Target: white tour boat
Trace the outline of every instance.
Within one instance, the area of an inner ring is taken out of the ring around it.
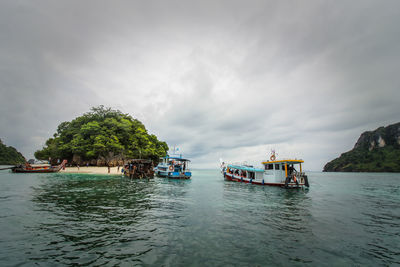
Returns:
[[[242,164],[226,164],[222,162],[221,167],[222,174],[226,180],[263,185],[279,186],[287,188],[292,188],[309,187],[308,177],[302,170],[302,166],[303,160],[295,159],[287,159],[277,160],[273,151],[269,161],[262,162],[264,168],[256,168],[250,165]]]
[[[166,157],[162,158],[162,160],[154,169],[155,174],[159,177],[164,177],[172,179],[190,179],[192,175],[192,174],[189,168],[189,164],[190,160],[188,159],[182,158],[181,156],[171,157],[167,155]]]

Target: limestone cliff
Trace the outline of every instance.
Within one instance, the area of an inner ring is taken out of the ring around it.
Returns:
[[[341,154],[341,156],[329,162],[325,165],[323,170],[328,172],[335,171],[339,172],[343,171],[354,172],[400,172],[400,123],[395,124],[385,127],[381,127],[373,131],[368,131],[361,134],[353,149],[345,153]]]

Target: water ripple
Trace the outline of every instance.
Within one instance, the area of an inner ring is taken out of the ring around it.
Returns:
[[[146,265],[157,266],[268,266],[308,265],[321,266],[336,266],[393,265],[400,264],[400,196],[399,175],[347,174],[310,173],[311,190],[289,190],[223,181],[217,171],[194,171],[192,181],[174,181],[166,179],[142,180],[131,180],[119,177],[63,174],[45,175],[24,175],[0,174],[0,225],[2,229],[0,241],[0,262],[2,266],[37,265],[90,265],[95,266]]]

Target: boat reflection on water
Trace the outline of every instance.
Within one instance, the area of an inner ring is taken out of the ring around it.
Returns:
[[[82,174],[69,174],[41,175],[41,185],[33,187],[34,213],[45,220],[31,224],[29,231],[37,235],[30,248],[30,253],[36,256],[30,260],[45,262],[56,262],[69,265],[79,264],[84,265],[110,265],[155,263],[161,255],[169,255],[170,244],[175,240],[177,230],[184,226],[176,222],[179,214],[187,214],[187,193],[190,188],[190,180],[149,179],[128,179],[124,177]],[[40,251],[35,250],[40,247]]]
[[[310,246],[309,242],[314,238],[313,233],[313,229],[312,202],[309,196],[309,190],[304,189],[290,190],[283,190],[278,187],[263,187],[242,183],[237,184],[233,183],[224,183],[223,188],[223,204],[222,213],[231,219],[224,221],[224,230],[226,235],[234,235],[236,241],[225,248],[229,250],[234,250],[239,247],[246,251],[253,251],[254,262],[259,262],[264,261],[266,265],[287,265],[287,259],[290,258],[298,262],[306,263],[315,261],[309,251],[306,251]],[[253,241],[243,243],[244,239]],[[242,260],[239,255],[237,261]],[[257,247],[252,245],[257,243]]]
[[[35,203],[35,213],[42,213],[44,218],[51,218],[36,224],[30,231],[38,232],[38,238],[33,241],[32,247],[37,246],[43,248],[43,242],[47,243],[46,251],[40,253],[41,258],[68,264],[87,264],[92,262],[98,264],[113,263],[106,258],[109,257],[121,260],[125,258],[133,260],[138,256],[151,250],[151,240],[156,238],[153,232],[157,230],[155,214],[151,211],[160,205],[154,197],[154,193],[157,189],[157,185],[151,180],[133,180],[124,178],[95,175],[73,175],[57,174],[44,181],[39,187],[35,187],[32,201]],[[91,253],[92,248],[97,249]]]

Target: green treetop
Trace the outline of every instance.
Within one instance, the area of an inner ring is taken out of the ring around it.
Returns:
[[[105,107],[101,106],[92,108],[90,112],[76,118],[70,122],[63,122],[59,125],[55,134],[47,140],[43,149],[35,152],[35,157],[39,159],[57,158],[62,159],[72,159],[74,155],[80,156],[82,160],[88,160],[102,158],[108,159],[114,156],[120,156],[126,158],[146,158],[155,160],[166,155],[168,148],[166,143],[158,140],[155,135],[150,135],[143,124],[138,119],[133,119],[130,115],[121,113],[120,111]]]

